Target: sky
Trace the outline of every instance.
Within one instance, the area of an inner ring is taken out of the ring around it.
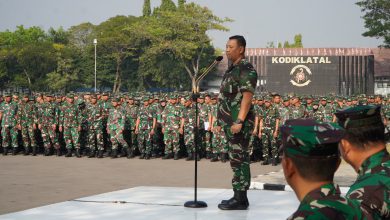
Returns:
[[[187,0],[187,2],[194,2],[210,9],[220,18],[229,17],[235,21],[224,24],[231,30],[227,32],[213,31],[208,32],[214,46],[224,50],[228,36],[239,34],[245,37],[249,48],[265,47],[267,43],[272,41],[276,44],[287,40],[292,43],[295,34],[302,34],[304,48],[329,47],[354,47],[358,48],[371,47],[376,47],[383,42],[379,39],[360,36],[365,30],[360,8],[355,4],[356,0]],[[38,26],[47,31],[51,26],[56,29],[60,27],[67,29],[72,26],[85,22],[97,24],[117,15],[131,15],[138,16],[142,15],[143,0],[0,0],[0,31],[15,30],[17,25],[24,25],[25,27]],[[153,7],[159,6],[161,0],[151,0]]]

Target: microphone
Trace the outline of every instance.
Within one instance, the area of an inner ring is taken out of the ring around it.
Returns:
[[[198,78],[197,80],[196,78],[196,83],[198,87],[199,82],[209,73],[212,69],[213,68],[220,62],[223,60],[223,56],[218,56],[213,62]]]

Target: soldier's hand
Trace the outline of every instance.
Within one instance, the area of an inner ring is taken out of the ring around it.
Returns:
[[[242,124],[234,124],[231,126],[231,130],[232,134],[236,134],[240,132],[242,127]]]
[[[258,133],[257,129],[254,129],[252,133],[253,137],[254,136]]]
[[[33,124],[33,130],[36,130],[37,128],[36,124]]]
[[[152,136],[155,134],[154,130],[153,128],[149,134]]]
[[[260,131],[258,135],[258,136],[261,140],[262,136],[262,132]]]
[[[215,132],[220,132],[221,130],[221,126],[217,126],[213,128]]]
[[[17,126],[18,131],[19,130],[21,130],[21,125],[19,123]]]
[[[53,131],[57,130],[56,129],[56,125],[54,123],[52,126]]]
[[[273,132],[273,137],[276,139],[278,136],[278,131],[274,131],[276,132]]]
[[[165,131],[165,128],[162,128],[162,132],[164,135]]]
[[[138,129],[135,129],[135,134],[138,134],[139,133]]]
[[[79,127],[78,125],[78,131],[81,131],[82,130],[80,125]]]
[[[184,133],[183,128],[180,128],[179,131],[180,134],[183,134]]]
[[[41,130],[42,129],[42,125],[40,124],[38,124],[38,129]]]
[[[64,131],[63,130],[63,126],[60,126],[59,129],[60,132]]]

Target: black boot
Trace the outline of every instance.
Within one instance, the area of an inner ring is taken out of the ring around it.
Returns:
[[[150,158],[150,153],[146,153],[148,154],[145,154],[145,160],[149,160]]]
[[[117,158],[118,154],[118,153],[117,149],[113,149],[111,155],[111,157],[112,159]]]
[[[172,154],[170,153],[166,154],[162,159],[164,160],[167,159],[171,159],[172,158]]]
[[[179,153],[177,151],[174,155],[174,160],[178,160],[179,158]]]
[[[77,148],[75,154],[77,158],[81,158],[80,150],[81,149]]]
[[[222,153],[221,156],[221,162],[226,163],[228,160],[228,154],[226,153]]]
[[[46,147],[45,148],[44,155],[47,156],[51,155],[50,154],[50,149]]]
[[[29,147],[25,147],[24,150],[24,154],[25,156],[29,155]]]
[[[103,158],[103,150],[100,150],[99,149],[97,158]]]
[[[32,149],[32,155],[35,156],[37,155],[37,146],[33,146]]]
[[[12,154],[13,156],[17,155],[18,151],[17,147],[13,147],[12,150]]]
[[[215,162],[219,161],[218,158],[218,154],[213,154],[211,159],[210,162]]]
[[[126,149],[127,151],[127,157],[128,159],[133,158],[134,158],[134,154],[132,149],[130,147]]]
[[[4,147],[3,151],[3,155],[6,156],[8,153],[8,147]]]
[[[264,161],[260,164],[265,165],[269,165],[269,159],[265,158],[264,157]]]
[[[206,159],[210,159],[211,157],[211,152],[207,151],[206,155]]]
[[[57,148],[56,150],[56,154],[58,157],[62,156],[62,153],[60,148]]]
[[[145,154],[143,153],[142,152],[139,158],[140,159],[144,159],[145,158]]]
[[[188,153],[188,155],[186,159],[186,161],[194,160],[193,155],[192,153]]]
[[[67,149],[67,153],[66,153],[65,157],[72,157],[72,150],[71,149]]]
[[[249,204],[247,197],[247,191],[235,191],[234,197],[228,200],[224,201],[221,202],[218,206],[219,209],[224,210],[245,210],[248,208]]]
[[[89,153],[88,159],[89,158],[91,158],[95,157],[95,150],[93,149],[91,149]]]

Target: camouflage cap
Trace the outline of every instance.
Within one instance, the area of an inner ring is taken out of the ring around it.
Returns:
[[[338,144],[331,145],[334,143],[338,143],[345,135],[345,130],[341,127],[335,123],[325,123],[317,121],[313,119],[293,119],[291,120],[287,120],[281,128],[282,145],[279,151],[283,151],[287,156],[294,157],[314,157],[312,156],[324,157],[338,155]]]
[[[365,127],[367,126],[384,124],[383,123],[381,115],[381,106],[377,105],[358,105],[358,106],[347,108],[336,112],[335,114],[338,119],[338,121],[339,125],[346,129],[353,128]]]
[[[142,96],[142,101],[145,101],[143,102],[148,101],[149,101],[149,96]]]
[[[111,102],[121,102],[121,98],[119,97],[113,97],[111,100]]]
[[[74,94],[73,93],[69,93],[67,96],[67,98],[69,98],[73,99],[74,98]]]

